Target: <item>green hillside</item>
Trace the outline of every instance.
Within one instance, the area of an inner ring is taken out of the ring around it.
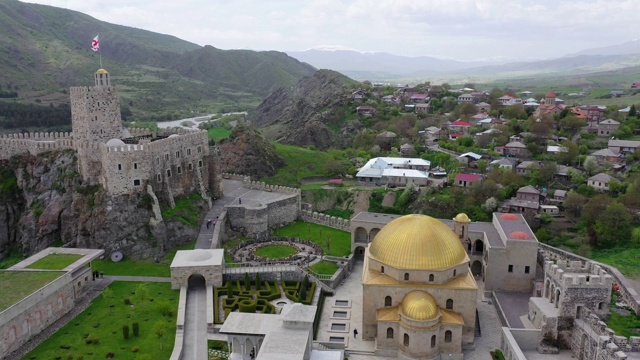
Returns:
[[[193,112],[217,112],[223,110],[245,110],[256,106],[272,90],[293,85],[301,78],[315,72],[314,68],[279,52],[259,52],[243,50],[222,50],[209,46],[203,47],[168,35],[107,23],[78,12],[49,6],[23,3],[15,0],[3,0],[0,5],[0,94],[17,92],[17,99],[0,99],[4,101],[57,106],[68,102],[68,87],[92,84],[93,73],[99,68],[99,56],[90,49],[91,40],[99,32],[103,65],[112,75],[113,82],[119,89],[123,104],[131,114],[131,120],[146,120],[167,119]],[[0,112],[0,118],[10,116]]]

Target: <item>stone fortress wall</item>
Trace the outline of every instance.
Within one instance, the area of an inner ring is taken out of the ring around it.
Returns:
[[[173,206],[175,197],[197,191],[206,199],[209,180],[208,160],[209,152],[207,131],[202,130],[180,129],[164,131],[159,139],[148,129],[139,128],[125,129],[122,125],[118,92],[111,84],[107,72],[101,69],[95,73],[96,86],[70,87],[70,95],[73,133],[37,133],[15,134],[0,136],[0,159],[7,159],[17,155],[36,155],[53,150],[72,149],[77,151],[79,172],[85,181],[90,184],[101,184],[110,195],[127,195],[146,191],[146,185],[150,185]],[[132,137],[137,138],[137,144],[126,144],[122,141]],[[120,140],[119,144],[106,145],[112,139]]]
[[[552,261],[547,261],[544,265],[544,270],[548,277],[557,285],[564,289],[575,287],[584,288],[602,288],[610,290],[613,284],[613,277],[598,265],[590,262],[559,260],[554,264]]]
[[[586,359],[609,360],[619,360],[628,358],[626,353],[637,353],[632,357],[636,358],[640,352],[640,337],[631,337],[617,336],[614,331],[607,326],[598,316],[589,309],[584,309],[581,318],[576,320],[573,328],[571,344],[571,350],[579,358]]]

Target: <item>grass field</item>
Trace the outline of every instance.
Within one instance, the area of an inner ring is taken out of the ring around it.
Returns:
[[[208,138],[211,139],[217,140],[224,139],[229,137],[231,133],[231,131],[221,127],[216,127],[218,128],[212,128],[208,129]]]
[[[193,250],[196,242],[194,241],[170,249],[160,263],[150,260],[142,260],[129,258],[125,257],[122,261],[115,263],[108,258],[100,260],[94,260],[92,263],[93,268],[98,271],[104,272],[105,275],[134,276],[145,276],[170,277],[170,270],[169,266],[175,255],[178,250]]]
[[[162,216],[165,220],[182,222],[194,228],[198,227],[199,211],[196,204],[203,199],[199,194],[193,193],[187,196],[181,197],[175,199],[175,207],[173,208],[168,207],[162,211]]]
[[[324,152],[296,146],[273,143],[278,155],[284,159],[286,166],[280,169],[274,176],[267,178],[263,178],[260,180],[270,184],[275,184],[295,187],[300,186],[302,179],[309,177],[330,176],[329,168],[338,158],[342,159],[344,156],[342,152],[337,150],[331,150]]]
[[[0,271],[0,284],[2,284],[2,291],[0,291],[0,313],[22,299],[64,274],[64,272],[50,271],[43,272],[33,271]]]
[[[286,258],[297,253],[297,248],[287,245],[267,245],[256,249],[255,254],[262,257],[270,259],[277,259]]]
[[[615,334],[619,336],[624,336],[628,338],[630,336],[640,336],[639,328],[640,330],[640,318],[633,313],[625,316],[621,315],[615,311],[611,311],[609,318],[607,322],[608,327],[615,331]]]
[[[52,253],[26,267],[32,269],[55,270],[61,270],[72,264],[76,261],[83,257],[82,255],[68,254],[58,254]]]
[[[113,282],[106,291],[112,293],[112,297],[98,296],[87,309],[22,359],[69,359],[70,354],[75,360],[82,356],[84,360],[104,359],[107,353],[115,354],[114,359],[134,359],[146,356],[151,359],[168,359],[173,349],[176,328],[175,321],[179,292],[170,289],[170,283]],[[136,292],[142,293],[139,287],[142,283],[146,289],[147,296],[144,301],[136,297]],[[127,341],[123,336],[123,325],[130,326],[130,336]],[[155,327],[164,327],[163,339],[156,337]],[[133,336],[132,325],[136,321],[139,325],[139,336]],[[97,344],[86,344],[87,340],[98,339]],[[124,302],[124,298],[129,298],[132,304],[127,306]]]
[[[338,266],[334,262],[328,261],[323,260],[309,267],[309,269],[318,274],[331,275],[332,275],[338,270]]]
[[[336,256],[348,256],[351,252],[351,235],[348,231],[343,231],[320,225],[300,221],[296,221],[276,230],[275,235],[280,236],[294,237],[311,241],[319,245],[323,248],[324,254]],[[327,240],[330,239],[328,248]]]
[[[623,274],[628,277],[635,279],[640,279],[640,247],[631,247],[607,249],[592,249],[591,255],[592,259],[615,267]]]
[[[25,257],[20,254],[16,254],[14,253],[9,256],[4,258],[0,260],[0,270],[9,268],[10,267],[25,259]]]

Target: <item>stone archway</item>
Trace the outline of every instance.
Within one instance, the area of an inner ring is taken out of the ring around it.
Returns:
[[[355,261],[360,262],[361,262],[364,260],[365,248],[361,246],[359,246],[354,249],[354,255]]]
[[[579,350],[578,348],[579,353],[578,360],[583,360],[587,359],[587,348],[589,344],[589,340],[587,334],[583,334],[581,338],[580,345]]]
[[[368,241],[368,235],[366,229],[362,227],[357,227],[354,233],[354,242],[359,243],[365,243],[365,245]]]
[[[481,276],[482,274],[482,269],[483,267],[481,262],[477,260],[475,261],[474,261],[471,267],[471,271],[474,276]]]
[[[197,273],[193,273],[189,277],[187,281],[188,285],[188,289],[205,288],[206,286],[206,282],[205,277]]]
[[[474,243],[474,252],[481,254],[483,253],[484,249],[484,245],[482,241],[483,240],[476,240]]]

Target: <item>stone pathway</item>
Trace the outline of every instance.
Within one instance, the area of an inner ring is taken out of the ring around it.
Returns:
[[[143,282],[171,282],[171,277],[160,277],[138,276],[104,276],[104,280],[115,281],[120,281]]]

